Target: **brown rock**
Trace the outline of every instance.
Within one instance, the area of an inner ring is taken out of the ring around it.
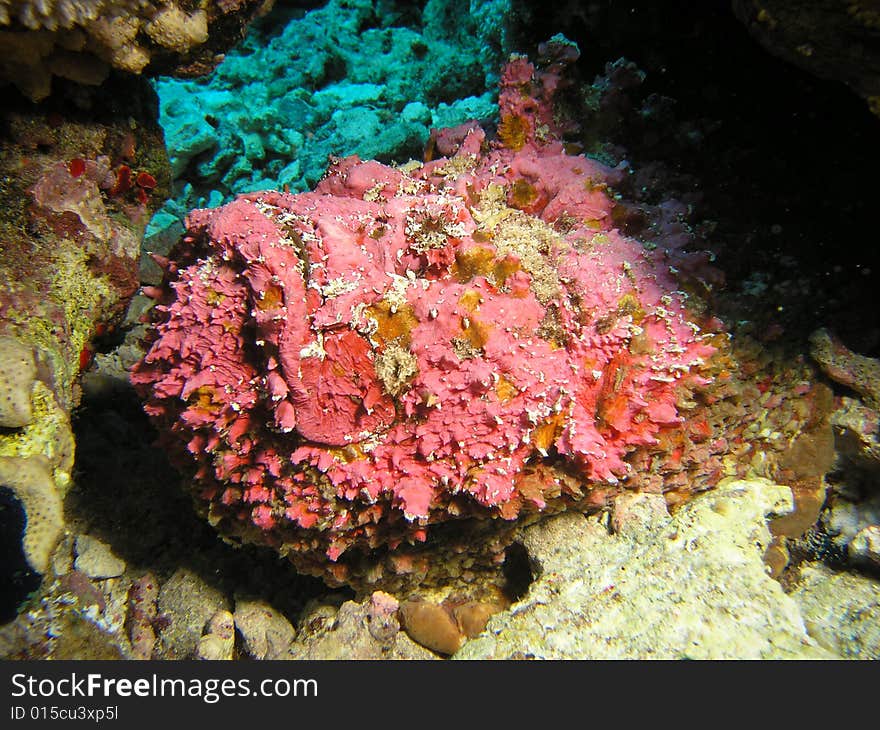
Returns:
[[[880,113],[880,51],[875,40],[880,26],[880,10],[874,0],[854,0],[848,3],[837,0],[760,0],[733,0],[733,11],[756,40],[773,54],[822,78],[832,78],[847,84],[869,102],[873,112]]]
[[[402,603],[399,610],[399,615],[404,629],[411,639],[417,643],[435,652],[446,655],[452,655],[464,644],[464,635],[450,612],[445,608],[432,602],[417,600],[409,600]]]
[[[775,536],[779,536],[796,538],[801,536],[813,525],[818,521],[819,515],[825,500],[826,488],[823,480],[820,478],[808,480],[798,481],[789,484],[794,498],[794,510],[790,513],[773,519],[769,525],[771,533]]]
[[[479,635],[485,628],[490,617],[502,609],[500,605],[476,601],[471,601],[455,607],[453,611],[454,616],[461,630],[467,638],[473,638]]]

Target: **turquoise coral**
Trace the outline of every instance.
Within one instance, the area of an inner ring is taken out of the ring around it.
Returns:
[[[356,154],[362,158],[402,162],[420,156],[432,127],[449,127],[471,118],[486,118],[495,115],[494,90],[506,43],[505,19],[511,0],[473,0],[463,14],[448,0],[431,0],[416,14],[403,3],[377,3],[370,0],[331,0],[324,7],[307,13],[280,10],[254,29],[240,47],[230,53],[210,78],[191,80],[163,78],[156,82],[161,101],[161,116],[173,168],[180,188],[165,210],[180,217],[193,206],[226,203],[234,194],[271,188],[304,191],[313,187],[324,174],[329,157]],[[168,215],[158,218],[153,229],[167,225]],[[456,23],[448,23],[448,14],[456,13]]]

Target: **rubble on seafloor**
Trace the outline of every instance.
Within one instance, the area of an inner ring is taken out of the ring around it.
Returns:
[[[56,579],[56,588],[17,622],[0,632],[6,657],[27,648],[29,656],[64,657],[161,657],[325,659],[489,658],[877,658],[879,644],[867,610],[876,603],[877,581],[808,562],[799,567],[803,577],[789,594],[767,572],[762,553],[772,540],[768,521],[792,509],[791,491],[766,479],[728,480],[713,491],[698,496],[670,516],[660,495],[622,494],[609,513],[591,517],[571,512],[524,527],[518,533],[520,569],[528,572],[528,590],[506,610],[483,616],[469,638],[466,612],[454,611],[454,603],[422,598],[415,607],[379,590],[357,601],[338,594],[315,598],[290,618],[241,594],[231,604],[198,573],[176,573],[163,587],[161,600],[154,591],[144,599],[153,609],[136,604],[144,585],[124,579],[93,580],[74,570]],[[841,590],[846,597],[846,611],[839,611]],[[145,626],[153,642],[144,642]]]

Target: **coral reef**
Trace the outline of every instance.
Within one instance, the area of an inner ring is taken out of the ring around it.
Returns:
[[[425,541],[436,524],[470,518],[500,522],[573,503],[600,506],[615,492],[646,482],[648,473],[661,471],[670,433],[688,433],[712,353],[715,321],[690,315],[675,271],[690,261],[677,234],[642,244],[614,230],[615,199],[609,189],[624,173],[564,152],[549,103],[577,49],[557,39],[545,48],[546,64],[540,73],[522,56],[510,61],[502,76],[501,124],[518,131],[490,144],[475,123],[444,133],[437,149],[455,149],[455,155],[397,169],[351,157],[336,162],[312,194],[254,193],[216,210],[193,211],[187,233],[167,265],[170,286],[153,292],[161,301],[150,349],[131,377],[181,465],[195,464],[196,495],[214,525],[230,538],[275,546],[301,569],[333,580],[372,583],[423,570],[405,548]],[[686,489],[707,488],[719,475],[707,458],[702,478],[695,475]],[[385,564],[358,565],[359,556],[378,548],[389,549]],[[631,462],[636,452],[655,453],[653,465],[637,470]],[[705,423],[698,423],[695,441],[711,439]]]
[[[286,187],[298,192],[312,188],[324,173],[330,156],[356,154],[363,159],[402,160],[420,156],[431,127],[445,127],[495,114],[492,95],[507,46],[506,25],[509,0],[479,0],[465,4],[430,0],[419,10],[404,2],[377,3],[372,0],[333,0],[307,13],[280,6],[262,22],[255,23],[245,41],[228,55],[210,78],[187,80],[163,77],[156,83],[174,176],[179,180],[175,195],[151,227],[151,233],[162,229],[194,207],[215,206],[241,192]]]
[[[149,46],[148,71],[199,72],[220,61],[218,39],[240,33],[243,15],[222,28],[210,18],[214,3],[166,5],[136,22],[116,17],[103,26],[76,12],[110,7],[110,2],[0,2],[9,17],[0,45],[29,62],[15,67],[24,87],[42,63],[56,76],[47,106],[9,104],[3,153],[0,317],[0,507],[22,540],[29,566],[47,577],[14,621],[0,629],[0,656],[23,658],[388,658],[583,656],[876,656],[880,437],[876,360],[853,354],[825,331],[813,337],[814,356],[838,394],[818,383],[796,326],[831,322],[847,343],[867,354],[877,345],[855,299],[841,312],[837,284],[870,289],[871,258],[859,258],[855,269],[823,264],[820,289],[804,283],[803,270],[772,250],[782,239],[808,257],[810,241],[797,237],[780,167],[809,156],[774,151],[732,175],[742,144],[705,145],[712,124],[672,128],[669,100],[626,98],[646,77],[632,64],[616,62],[590,87],[568,87],[566,102],[586,102],[588,129],[576,137],[549,104],[576,49],[561,39],[544,47],[543,74],[519,58],[506,70],[498,131],[485,122],[440,129],[467,116],[497,116],[481,86],[505,48],[502,2],[470,2],[467,18],[450,16],[455,3],[428,2],[422,10],[383,0],[360,30],[397,49],[395,36],[408,28],[435,51],[460,42],[448,28],[483,34],[465,69],[438,61],[420,72],[463,71],[449,89],[475,88],[469,99],[382,106],[392,94],[338,78],[371,64],[367,55],[343,65],[329,55],[311,95],[350,112],[348,130],[378,116],[380,134],[365,140],[298,127],[304,141],[291,154],[312,155],[308,172],[254,124],[225,129],[220,105],[200,129],[221,141],[185,159],[187,176],[214,163],[227,133],[239,159],[220,165],[180,200],[205,195],[214,206],[236,190],[287,184],[295,192],[319,182],[328,152],[401,160],[427,146],[426,165],[385,166],[338,159],[313,197],[253,194],[226,210],[194,213],[187,238],[169,258],[171,229],[147,243],[163,255],[141,260],[142,277],[162,306],[174,311],[189,281],[206,296],[194,302],[215,318],[195,320],[196,345],[232,335],[240,350],[218,349],[213,380],[196,366],[190,402],[156,398],[164,428],[180,414],[192,420],[164,438],[187,474],[198,504],[234,547],[221,543],[190,507],[118,376],[138,358],[141,301],[119,322],[134,282],[134,242],[170,183],[142,85],[111,86],[102,97],[69,82],[97,83],[111,66],[137,72]],[[713,350],[672,384],[676,422],[650,423],[643,442],[620,435],[640,423],[638,408],[616,421],[614,399],[644,396],[634,375],[657,340],[637,331],[658,312],[643,276],[663,272],[654,283],[672,298],[677,321],[702,327],[687,344]],[[681,247],[692,243],[694,211],[718,177],[697,183],[644,160],[673,137],[672,162],[702,160],[743,184],[729,196],[745,236],[721,216],[717,231],[732,241],[750,278],[724,302],[716,272]],[[539,346],[522,360],[534,373],[557,361],[568,363],[564,379],[550,367],[554,412],[535,425],[536,383],[504,362],[512,331]],[[302,331],[274,322],[291,288],[277,257],[262,254],[273,243],[296,249],[285,262],[302,273]],[[814,213],[857,228],[852,183],[837,186],[829,163]],[[579,401],[627,473],[614,472],[609,456],[564,449],[588,419],[575,411]],[[254,404],[222,399],[229,362],[254,368]],[[56,13],[83,26],[93,49],[119,48],[119,57],[88,59],[76,29],[23,31]],[[484,475],[499,452],[473,453],[508,437],[501,451],[514,465],[509,499]],[[584,373],[569,364],[599,342],[606,349],[594,387],[568,392]],[[330,592],[242,540],[287,551],[296,567],[357,588]],[[472,438],[434,443],[426,456],[416,444],[452,422],[483,428]],[[254,77],[260,47],[284,33],[266,24],[235,59]],[[276,72],[245,85],[266,108],[284,85]],[[792,491],[754,480],[695,496],[728,475],[762,474]],[[308,399],[329,383],[332,431]],[[579,190],[563,173],[573,159],[589,167],[590,183]],[[231,269],[244,294],[237,300],[210,276]],[[615,4],[564,5],[573,17],[596,17]],[[572,223],[567,207],[587,192],[596,208]],[[533,518],[568,507],[602,512],[599,517]],[[584,260],[584,271],[612,263],[610,282],[570,272]],[[374,267],[378,251],[393,238],[401,260]],[[278,457],[300,493],[272,485]],[[76,408],[78,461],[74,489],[70,416]],[[741,94],[730,93],[760,127],[766,117]],[[648,34],[634,4],[616,8],[635,19],[624,26]],[[165,358],[171,368],[203,364],[191,353]],[[117,324],[130,330],[122,347],[106,351]],[[757,220],[773,222],[773,234],[750,239]],[[707,303],[730,324],[731,338],[708,315]],[[598,32],[589,52],[612,45],[611,34]],[[869,3],[850,3],[849,14],[862,23]],[[790,136],[812,137],[807,113]],[[660,53],[649,71],[647,89],[667,61]],[[424,477],[451,468],[460,481]],[[505,595],[477,587],[488,575]],[[428,306],[444,295],[456,300],[448,309]],[[707,106],[707,84],[691,83]],[[587,148],[604,166],[574,154]],[[588,284],[599,304],[578,294]],[[223,10],[260,4],[229,1]],[[112,107],[117,119],[94,121]]]
[[[37,0],[3,0],[0,4],[0,82],[14,84],[23,95],[36,102],[51,95],[53,76],[89,85],[98,85],[104,82],[113,68],[133,75],[144,72],[195,75],[207,73],[222,59],[222,54],[242,37],[246,26],[256,14],[266,12],[274,0],[211,1],[199,4],[146,0],[64,0],[41,2]]]
[[[140,80],[121,98],[115,85],[72,96],[60,93],[57,99],[38,108],[23,100],[10,102],[1,113],[4,131],[0,145],[0,237],[0,390],[0,455],[3,485],[12,488],[28,515],[24,544],[30,566],[40,573],[46,572],[48,557],[63,528],[61,504],[71,482],[74,446],[69,417],[80,399],[79,376],[92,360],[97,340],[120,319],[138,286],[137,273],[141,238],[150,215],[169,186],[168,165],[150,89]]]

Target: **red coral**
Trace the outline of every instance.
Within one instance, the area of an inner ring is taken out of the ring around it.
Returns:
[[[253,193],[216,210],[195,210],[168,273],[173,282],[159,301],[151,348],[131,377],[180,462],[195,462],[198,498],[210,504],[211,521],[229,534],[275,546],[300,566],[334,580],[346,579],[345,556],[356,551],[426,541],[433,524],[463,517],[511,519],[554,502],[603,505],[611,487],[633,476],[632,456],[638,449],[655,448],[685,421],[678,398],[683,384],[692,389],[706,383],[698,372],[714,350],[689,316],[663,247],[647,248],[614,230],[607,186],[623,174],[584,157],[567,155],[557,139],[533,125],[520,150],[498,144],[486,151],[483,131],[473,126],[435,135],[437,150],[456,149],[457,159],[439,158],[411,174],[353,157],[336,161],[313,194]],[[556,69],[537,79],[529,63],[517,59],[505,72],[502,99],[523,98],[515,107],[524,118],[546,121]],[[572,58],[571,50],[556,54],[557,66]],[[703,423],[694,429],[702,441],[709,436]],[[539,94],[538,100],[523,97],[523,88]]]
[[[137,174],[136,181],[137,186],[146,190],[151,190],[155,188],[157,184],[155,177],[146,172],[142,171]]]
[[[68,165],[68,169],[71,177],[78,178],[85,172],[86,168],[85,160],[81,158],[73,158]]]
[[[109,192],[110,197],[117,197],[122,195],[130,190],[132,186],[131,169],[128,165],[120,165],[116,172],[115,181]]]
[[[111,197],[116,198],[122,197],[128,193],[132,193],[135,199],[140,205],[145,206],[149,199],[149,193],[156,187],[157,182],[154,176],[144,171],[139,172],[135,174],[128,165],[123,164],[117,168],[113,182],[108,192]]]

